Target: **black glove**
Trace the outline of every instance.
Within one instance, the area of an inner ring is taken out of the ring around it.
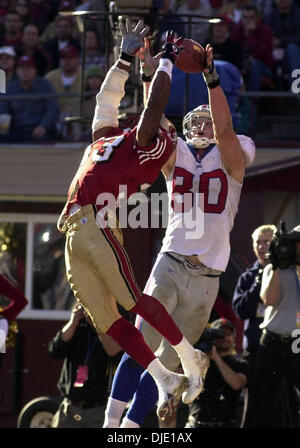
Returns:
[[[270,244],[268,252],[266,255],[266,258],[267,262],[272,264],[273,268],[273,270],[277,269],[279,266],[279,261],[276,250],[276,244],[273,240]]]
[[[169,59],[173,64],[175,63],[178,57],[180,52],[183,48],[182,44],[184,39],[183,37],[178,37],[176,32],[172,30],[168,30],[166,36],[166,40],[162,48],[162,53],[161,57]]]
[[[205,81],[208,87],[208,88],[212,89],[220,85],[219,76],[216,70],[216,68],[214,63],[212,60],[212,64],[209,66],[206,67],[210,70],[209,71],[208,73],[202,73]]]
[[[276,236],[272,241],[269,247],[269,251],[266,257],[268,262],[272,263],[274,270],[278,268],[282,269],[286,269],[296,264],[296,257],[295,242],[292,240],[283,236]]]

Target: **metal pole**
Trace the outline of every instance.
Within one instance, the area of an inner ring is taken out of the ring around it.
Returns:
[[[189,99],[189,87],[190,77],[188,73],[186,73],[185,76],[185,90],[184,101],[183,116],[185,116],[188,111]],[[193,16],[188,16],[188,37],[192,36],[191,35],[192,17]]]
[[[83,115],[83,110],[84,94],[83,96],[85,89],[85,66],[86,54],[85,50],[86,34],[86,23],[87,15],[84,15],[83,24],[82,45],[82,62],[81,67],[82,71],[81,76],[81,86],[80,99],[79,116],[82,117]]]

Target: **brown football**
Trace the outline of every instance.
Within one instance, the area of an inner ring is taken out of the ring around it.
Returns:
[[[187,73],[197,73],[203,71],[206,61],[206,56],[205,49],[197,42],[191,39],[184,38],[183,45],[184,49],[180,51],[177,61],[175,62],[175,66],[181,70]]]

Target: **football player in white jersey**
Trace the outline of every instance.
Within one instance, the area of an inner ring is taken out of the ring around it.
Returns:
[[[229,236],[238,208],[245,168],[251,164],[255,156],[255,145],[249,137],[236,135],[232,125],[230,110],[219,80],[213,61],[213,48],[208,44],[206,48],[207,66],[203,74],[208,88],[209,105],[201,105],[187,114],[183,120],[183,132],[185,140],[178,138],[177,150],[170,158],[162,170],[166,179],[169,201],[169,220],[162,246],[145,288],[146,293],[152,295],[162,302],[190,343],[195,344],[198,340],[208,321],[219,289],[219,275],[226,270],[230,253]],[[119,427],[122,415],[128,402],[134,397],[120,427],[140,427],[147,416],[154,406],[158,397],[155,384],[149,375],[125,353],[116,372],[107,406],[104,427]],[[142,332],[147,342],[166,367],[174,371],[178,368],[180,361],[175,351],[165,339],[145,321],[137,316],[136,324]],[[152,70],[157,63],[150,55],[147,43],[144,58],[144,69]],[[174,412],[177,404],[171,400],[169,406],[160,417],[163,421]],[[203,380],[209,365],[209,358],[203,353]],[[196,217],[200,222],[193,227],[192,216]],[[143,77],[143,81],[150,81],[146,71]]]

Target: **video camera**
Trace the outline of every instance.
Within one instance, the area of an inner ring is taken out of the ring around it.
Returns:
[[[217,339],[223,339],[226,334],[224,328],[215,329],[213,328],[206,328],[203,332],[200,338],[196,344],[195,343],[195,348],[204,352],[207,353],[211,352],[212,348],[212,347]]]
[[[300,231],[294,231],[287,232],[285,223],[282,221],[279,226],[270,244],[268,253],[266,255],[267,262],[272,263],[274,269],[280,268],[281,269],[286,269],[293,265],[297,265],[296,254],[296,243],[300,241]]]

